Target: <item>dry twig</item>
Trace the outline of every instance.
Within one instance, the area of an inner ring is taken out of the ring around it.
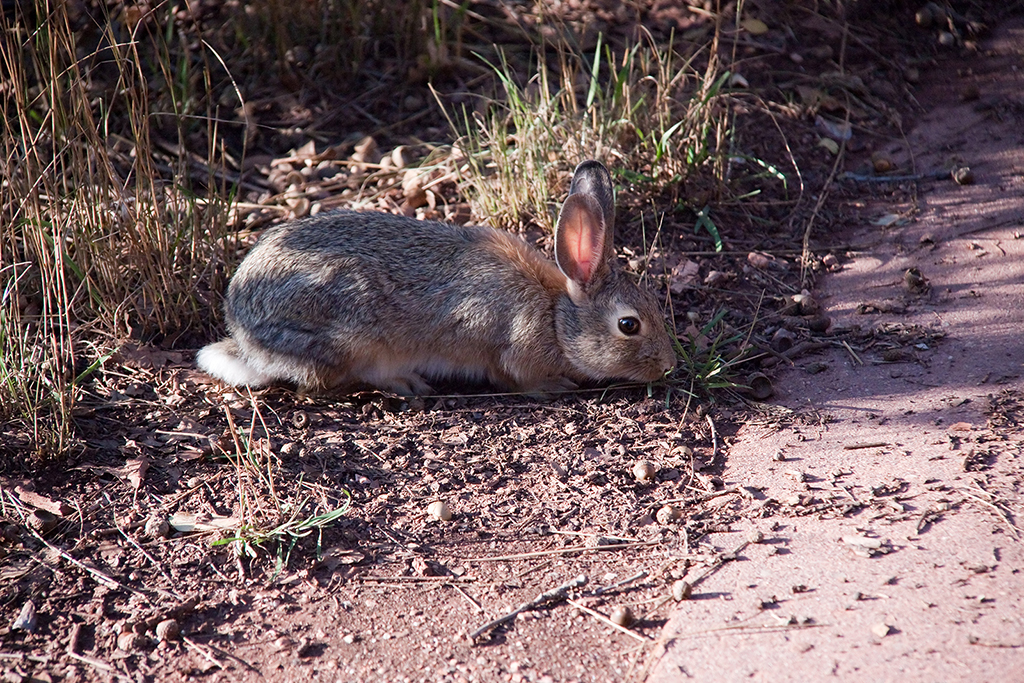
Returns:
[[[468,638],[474,642],[480,635],[504,623],[512,620],[522,612],[536,608],[549,602],[567,600],[567,593],[574,588],[578,588],[586,584],[588,580],[585,575],[581,575],[557,587],[545,592],[514,610],[476,629],[468,634]]]
[[[609,626],[643,643],[651,642],[650,638],[642,634],[637,633],[612,621],[607,617],[600,613],[585,606],[577,601],[567,598],[566,603],[590,615]]]

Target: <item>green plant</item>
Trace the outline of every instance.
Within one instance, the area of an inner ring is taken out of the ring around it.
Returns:
[[[265,434],[268,428],[259,412],[257,402],[252,400],[253,419],[248,431],[236,428],[229,409],[225,409],[234,443],[234,453],[225,452],[235,471],[235,486],[237,497],[237,514],[232,518],[237,523],[228,537],[214,542],[213,546],[228,545],[239,555],[251,558],[258,557],[260,550],[272,550],[275,558],[275,576],[286,566],[292,550],[301,539],[317,533],[317,555],[321,555],[323,531],[347,513],[351,500],[347,491],[341,491],[346,500],[339,505],[331,501],[332,497],[323,487],[306,482],[301,475],[297,480],[281,476],[280,463],[271,451],[267,439],[253,436],[259,422]]]
[[[722,350],[743,341],[743,335],[737,332],[729,333],[721,324],[727,312],[723,308],[699,329],[692,327],[681,339],[678,335],[673,337],[674,348],[681,361],[681,368],[677,372],[683,382],[689,382],[688,393],[698,395],[708,395],[715,390],[736,388],[732,369],[739,359],[727,360]]]

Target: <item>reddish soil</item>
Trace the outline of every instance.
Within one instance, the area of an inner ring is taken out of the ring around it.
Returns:
[[[1024,681],[1024,549],[1019,519],[1024,512],[1024,262],[1024,128],[1024,20],[1004,23],[975,59],[946,63],[926,73],[917,97],[926,111],[904,140],[893,140],[889,153],[908,173],[927,173],[957,163],[971,168],[975,182],[961,187],[947,178],[918,185],[893,201],[857,198],[851,201],[852,250],[840,271],[823,279],[816,294],[833,320],[833,334],[843,328],[875,331],[870,344],[833,345],[823,357],[789,367],[775,378],[779,393],[775,409],[743,424],[728,447],[723,485],[751,492],[752,500],[735,497],[724,504],[743,520],[724,533],[709,534],[694,551],[713,555],[736,547],[755,529],[765,536],[700,584],[692,601],[680,604],[660,637],[649,681],[818,680]],[[928,287],[909,286],[904,273],[916,267]],[[881,544],[876,550],[856,547],[859,536]]]

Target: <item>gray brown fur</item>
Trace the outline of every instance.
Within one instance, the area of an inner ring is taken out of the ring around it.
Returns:
[[[336,212],[270,228],[240,266],[229,285],[225,305],[229,338],[202,349],[196,361],[207,373],[233,384],[259,385],[285,379],[305,389],[345,389],[366,385],[404,394],[430,394],[426,379],[457,378],[488,381],[501,388],[536,393],[575,387],[579,382],[612,379],[655,381],[674,366],[675,358],[656,299],[614,267],[612,245],[614,213],[610,176],[598,162],[585,162],[578,167],[556,231],[556,254],[564,272],[588,271],[572,260],[584,238],[566,247],[564,234],[599,236],[600,250],[590,265],[590,277],[573,280],[519,238],[489,227],[464,227],[379,213]],[[628,314],[640,319],[641,333],[628,337],[615,328],[617,319]]]

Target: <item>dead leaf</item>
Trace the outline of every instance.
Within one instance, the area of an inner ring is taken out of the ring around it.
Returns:
[[[139,489],[148,469],[150,461],[147,456],[143,455],[138,458],[127,460],[124,469],[124,475],[135,490]]]
[[[687,259],[673,266],[670,273],[670,290],[676,294],[682,293],[686,288],[692,286],[696,283],[699,273],[699,265],[691,260]]]
[[[153,370],[169,365],[180,365],[184,363],[182,353],[164,351],[151,347],[141,347],[131,344],[124,344],[117,352],[116,359],[127,367],[145,370]]]
[[[50,498],[18,486],[14,489],[20,501],[33,507],[44,510],[58,516],[66,516],[75,510],[64,502],[54,500]]]
[[[838,144],[834,140],[824,137],[818,140],[818,146],[822,147],[828,150],[832,155],[836,155],[839,150]]]

